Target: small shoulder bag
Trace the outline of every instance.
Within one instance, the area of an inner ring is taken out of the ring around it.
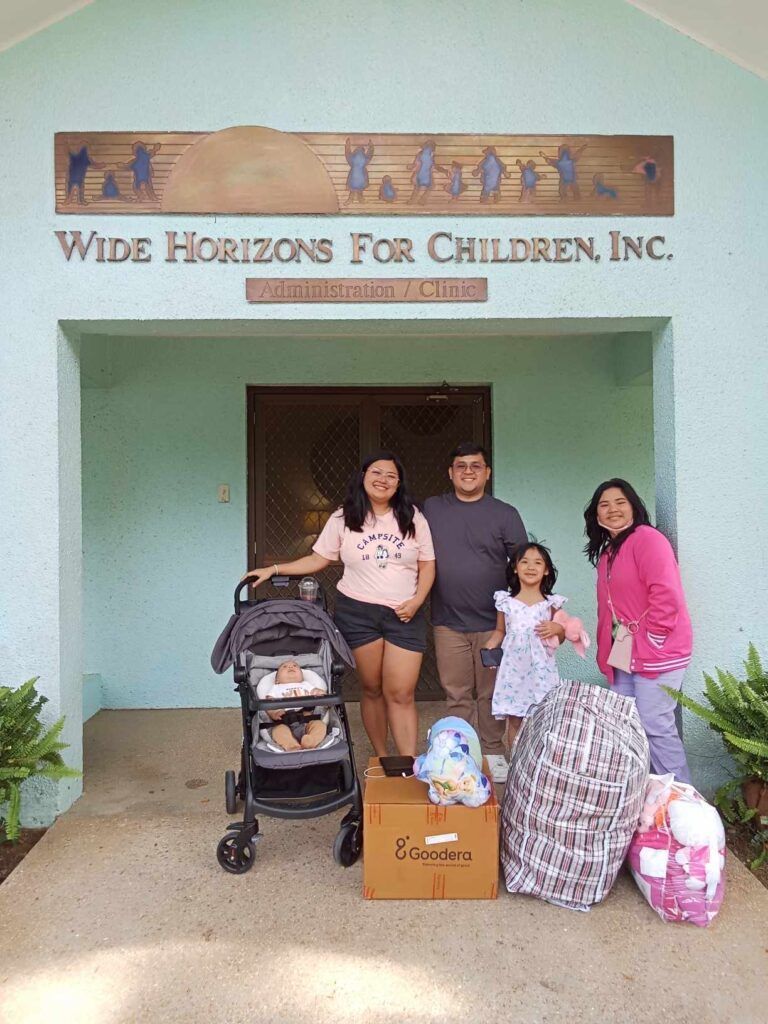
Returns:
[[[640,621],[648,614],[648,608],[635,620],[624,621],[617,613],[612,600],[609,583],[610,577],[610,569],[606,566],[606,579],[608,594],[608,601],[612,616],[612,632],[613,642],[607,661],[610,666],[626,673],[631,673],[633,637],[639,630]]]

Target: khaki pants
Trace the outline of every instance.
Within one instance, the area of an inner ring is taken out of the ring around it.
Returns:
[[[473,726],[479,734],[483,753],[494,754],[504,754],[505,750],[503,740],[506,724],[504,720],[495,720],[491,713],[491,703],[496,675],[495,670],[484,667],[481,662],[480,651],[487,643],[493,631],[470,633],[457,632],[443,626],[435,626],[433,630],[438,671],[446,698],[449,713],[463,719]]]

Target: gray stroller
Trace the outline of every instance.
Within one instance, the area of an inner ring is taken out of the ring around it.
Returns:
[[[240,875],[253,866],[256,842],[261,838],[257,814],[290,819],[312,819],[351,804],[341,823],[333,848],[335,861],[346,868],[356,862],[362,850],[362,796],[356,770],[347,713],[340,691],[340,681],[346,665],[354,666],[351,652],[326,610],[322,592],[314,604],[296,599],[240,600],[246,580],[235,589],[235,612],[217,642],[210,661],[215,672],[221,673],[233,665],[235,688],[241,699],[243,735],[240,771],[225,771],[226,811],[232,816],[243,802],[243,820],[231,824],[217,847],[217,859],[223,870]],[[317,748],[294,751],[281,750],[270,738],[268,711],[306,712],[327,709],[326,736]],[[260,680],[288,658],[320,675],[327,685],[327,695],[285,700],[261,699],[256,692]],[[289,587],[289,576],[273,577],[272,586]]]

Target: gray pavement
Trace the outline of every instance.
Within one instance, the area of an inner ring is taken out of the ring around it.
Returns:
[[[733,858],[729,859],[726,898],[720,915],[708,930],[663,924],[644,902],[630,877],[622,875],[605,903],[585,915],[558,909],[530,898],[502,893],[496,902],[364,902],[361,864],[345,871],[334,864],[330,853],[339,814],[303,823],[264,819],[255,868],[246,876],[228,876],[217,865],[213,852],[228,819],[223,807],[222,770],[235,766],[239,741],[239,712],[228,710],[101,712],[86,725],[85,795],[59,819],[0,890],[0,1023],[5,1024],[185,1024],[229,1022],[514,1022],[521,1024],[672,1021],[676,1024],[764,1024],[768,1019],[768,892]],[[360,766],[369,754],[352,704]],[[440,715],[442,707],[428,704],[420,707],[425,725]]]

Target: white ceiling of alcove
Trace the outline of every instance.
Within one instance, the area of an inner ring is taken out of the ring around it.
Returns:
[[[92,0],[0,0],[0,50],[7,49],[26,38],[65,18],[94,1]]]
[[[764,0],[614,0],[615,3],[629,3],[644,13],[661,21],[741,66],[764,78],[768,78],[768,2]],[[0,51],[4,50],[93,2],[93,0],[0,0]]]
[[[625,0],[630,4],[761,77],[768,78],[768,3],[764,0]]]

